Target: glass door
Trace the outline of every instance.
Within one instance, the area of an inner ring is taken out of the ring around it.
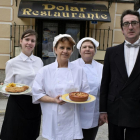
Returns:
[[[43,22],[43,30],[42,45],[42,58],[44,65],[46,65],[51,63],[55,61],[56,57],[53,52],[53,41],[55,36],[58,35],[58,23],[48,22]]]
[[[80,39],[80,24],[74,24],[66,23],[66,29],[65,33],[71,35],[75,41],[76,43],[77,44]],[[73,53],[70,58],[70,61],[76,60],[78,58],[79,54],[78,49],[76,47],[76,45],[75,45]]]

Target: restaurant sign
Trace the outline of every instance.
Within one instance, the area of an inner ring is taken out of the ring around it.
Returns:
[[[109,22],[111,21],[110,16],[110,15],[106,6],[101,4],[89,4],[73,3],[51,2],[39,1],[33,2],[21,1],[20,4],[18,13],[18,17],[23,18],[42,18],[57,19],[61,19],[82,20],[87,20],[94,21],[92,20],[99,21],[104,21]]]

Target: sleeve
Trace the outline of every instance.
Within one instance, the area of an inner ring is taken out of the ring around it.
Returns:
[[[91,94],[90,93],[90,88],[88,82],[87,77],[83,69],[82,70],[82,82],[81,91],[87,93]]]
[[[43,71],[39,71],[36,76],[33,83],[32,90],[32,99],[34,104],[40,103],[38,100],[42,97],[46,95],[44,87],[44,77],[43,79],[44,76]]]
[[[4,83],[10,83],[15,82],[15,79],[13,67],[11,63],[9,62],[6,63],[5,73],[6,77],[5,78]]]
[[[107,101],[109,88],[110,78],[110,70],[109,55],[109,50],[107,49],[105,56],[103,69],[102,78],[100,92],[100,112],[107,112]]]

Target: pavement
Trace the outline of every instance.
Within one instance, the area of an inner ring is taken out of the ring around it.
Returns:
[[[106,124],[102,125],[104,126],[99,127],[99,129],[95,140],[108,140],[108,125]],[[9,99],[5,98],[4,98],[0,96],[0,129],[1,131],[2,123],[4,118],[5,108],[6,110],[7,100]],[[37,140],[48,140],[43,138],[42,138],[41,134],[41,130],[40,132],[40,135]]]

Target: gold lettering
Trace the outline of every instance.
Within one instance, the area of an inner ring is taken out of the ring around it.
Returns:
[[[25,8],[24,10],[23,8],[23,15],[31,15],[31,13],[29,13],[33,10],[29,8]]]
[[[39,15],[39,11],[33,11],[32,14],[35,15]]]
[[[69,11],[69,6],[67,5],[65,5],[66,9],[65,11]]]
[[[88,9],[87,8],[81,7],[80,10],[80,12],[86,12],[84,10]]]
[[[70,10],[73,11],[79,11],[77,7],[71,7]]]
[[[51,11],[48,11],[48,16],[52,16]]]
[[[69,13],[67,12],[62,12],[64,18],[65,17],[69,17]]]
[[[46,16],[47,15],[46,11],[41,11],[40,15],[42,16]]]
[[[54,16],[57,17],[61,17],[60,12],[54,12]]]
[[[43,7],[44,5],[44,10],[51,10],[55,9],[55,5],[51,4],[42,4]],[[49,8],[49,6],[50,6],[50,7]]]
[[[79,16],[79,18],[85,18],[85,14],[84,13],[80,13]]]
[[[96,14],[95,14],[97,19],[100,19],[100,15],[99,17],[97,12]]]
[[[90,18],[94,19],[94,14],[92,14],[88,13],[87,15],[89,16],[86,18]]]
[[[107,19],[107,16],[108,15],[104,14],[100,16],[104,19]]]
[[[78,14],[76,13],[72,13],[72,17],[76,17],[74,16]]]
[[[57,8],[55,9],[60,10],[64,10],[64,7],[62,6],[57,6]]]

